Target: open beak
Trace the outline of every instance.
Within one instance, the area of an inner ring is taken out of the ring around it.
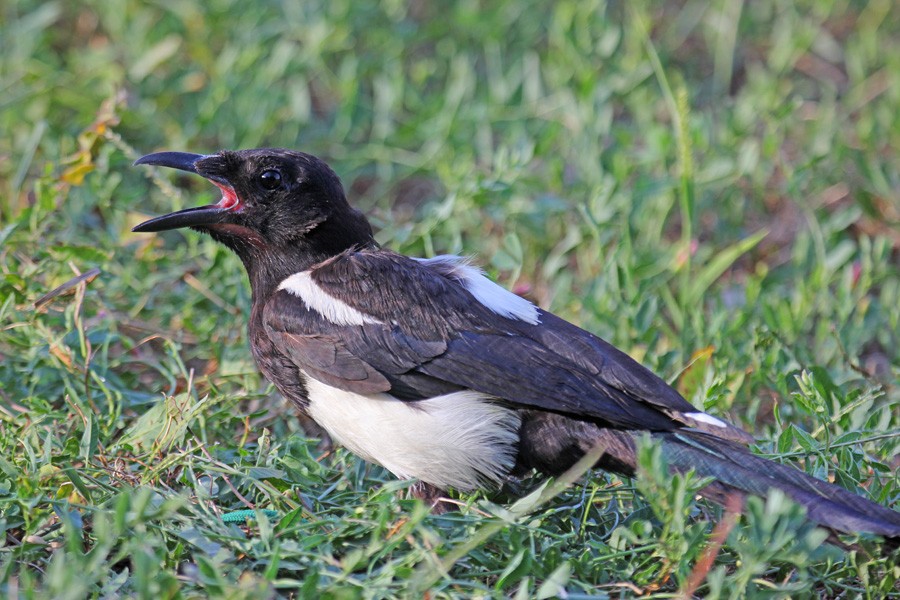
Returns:
[[[131,231],[138,232],[156,232],[186,227],[204,227],[223,222],[229,213],[237,209],[240,204],[232,187],[226,182],[210,178],[208,179],[223,191],[223,199],[216,204],[185,209],[150,219],[134,227]],[[135,161],[134,165],[151,165],[167,167],[202,175],[197,168],[197,163],[209,156],[182,152],[159,152],[144,156]]]

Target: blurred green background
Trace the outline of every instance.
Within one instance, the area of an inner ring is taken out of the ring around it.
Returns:
[[[0,1],[0,528],[0,590],[25,597],[365,597],[422,596],[611,597],[695,592],[710,597],[881,597],[897,593],[894,561],[818,546],[819,537],[787,502],[759,504],[731,531],[711,567],[697,566],[720,510],[693,502],[696,479],[668,481],[651,451],[637,481],[597,474],[551,500],[506,512],[507,497],[461,496],[459,514],[436,517],[395,491],[406,486],[338,449],[327,457],[252,365],[244,330],[249,294],[241,265],[228,251],[189,231],[137,236],[129,229],[146,216],[216,199],[204,181],[129,166],[137,156],[160,149],[198,152],[280,145],[320,155],[342,176],[350,201],[369,215],[384,245],[419,257],[447,252],[471,255],[500,283],[618,345],[677,386],[696,405],[756,432],[763,452],[889,505],[898,501],[897,459],[900,431],[900,14],[890,0],[427,2],[50,1]],[[219,518],[249,505],[276,510],[240,528]],[[36,307],[34,302],[60,285],[66,289]]]

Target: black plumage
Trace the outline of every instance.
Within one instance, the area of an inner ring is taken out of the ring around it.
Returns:
[[[434,497],[437,490],[453,485],[467,489],[500,483],[504,478],[533,468],[548,474],[559,474],[599,443],[606,449],[598,465],[630,476],[635,466],[637,437],[648,432],[659,442],[672,468],[715,478],[704,494],[720,502],[731,493],[764,495],[776,487],[807,509],[810,519],[834,531],[872,533],[900,539],[900,513],[798,471],[751,454],[744,445],[753,439],[741,430],[696,409],[664,381],[607,342],[493,285],[463,261],[449,257],[421,261],[378,247],[366,218],[348,205],[338,177],[324,162],[307,154],[279,149],[258,149],[205,156],[173,152],[151,154],[137,161],[200,173],[223,190],[219,204],[172,213],[140,224],[134,231],[157,231],[187,226],[207,233],[236,252],[248,271],[253,295],[249,328],[252,352],[262,371],[283,394],[338,439],[365,458],[380,462],[400,476],[421,478],[423,496]]]

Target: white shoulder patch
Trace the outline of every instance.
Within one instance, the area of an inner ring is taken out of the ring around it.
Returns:
[[[727,424],[719,419],[703,412],[692,412],[690,413],[684,413],[684,416],[696,422],[723,428],[727,427]]]
[[[374,324],[378,324],[382,322],[359,311],[327,293],[313,281],[310,271],[303,271],[290,276],[281,282],[278,289],[283,290],[301,299],[309,310],[313,310],[332,323],[343,326]]]
[[[443,489],[452,488],[467,491],[500,484],[514,466],[517,448],[520,417],[517,411],[506,407],[477,392],[462,391],[419,401],[403,401],[385,393],[365,395],[338,389],[307,376],[306,385],[309,401],[309,415],[337,441],[355,454],[368,461],[381,465],[401,479],[415,478]]]
[[[445,276],[456,280],[483,305],[494,313],[507,318],[520,320],[536,326],[540,322],[539,312],[536,306],[527,300],[509,291],[487,278],[480,269],[468,263],[465,258],[451,255],[442,255],[427,259],[418,258],[414,259]]]

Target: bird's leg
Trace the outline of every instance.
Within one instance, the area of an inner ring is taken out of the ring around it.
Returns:
[[[430,507],[433,514],[443,514],[457,508],[455,504],[441,500],[447,495],[444,490],[430,484],[422,482],[416,482],[409,488],[409,493],[410,497],[417,498],[421,500]]]

